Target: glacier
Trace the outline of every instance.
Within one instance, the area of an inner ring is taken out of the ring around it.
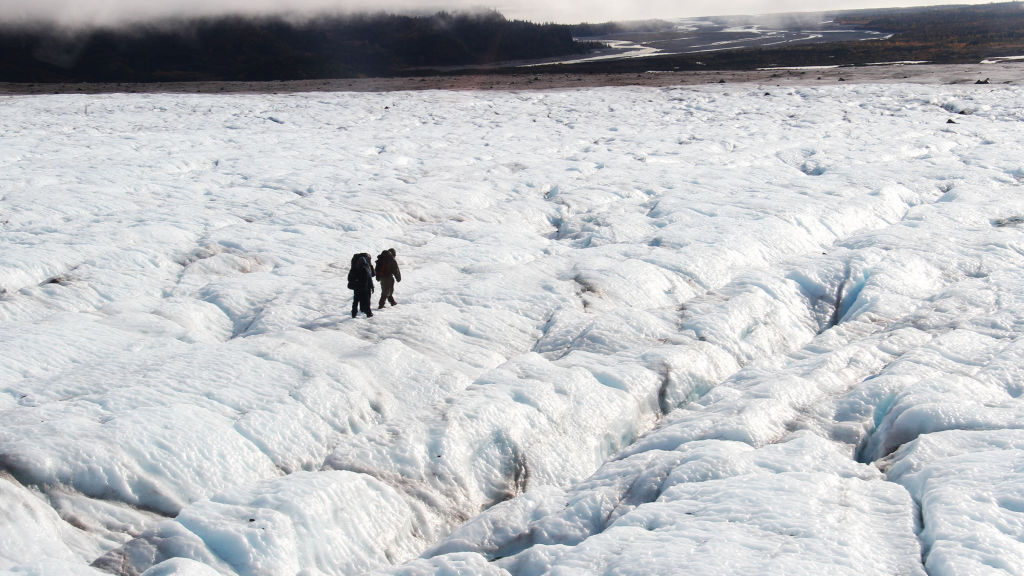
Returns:
[[[997,85],[858,83],[831,86],[748,84],[538,90],[0,96],[0,573],[146,576],[424,574],[1024,574],[1024,91],[1017,82]],[[403,273],[394,306],[352,319],[345,279],[351,254],[395,248]]]

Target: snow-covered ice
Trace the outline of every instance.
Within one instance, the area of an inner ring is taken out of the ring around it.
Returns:
[[[745,84],[681,88],[599,88],[506,92],[305,93],[280,95],[66,95],[0,96],[0,574],[142,574],[146,576],[399,574],[1024,574],[1024,90],[1014,85],[855,85],[807,87]],[[393,248],[403,271],[393,306],[353,320],[345,280],[351,254]]]

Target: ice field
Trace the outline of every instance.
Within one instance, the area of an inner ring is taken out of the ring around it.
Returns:
[[[1024,574],[1024,89],[1016,85],[849,84],[833,86],[726,85],[527,91],[428,91],[267,95],[64,95],[0,97],[0,573],[15,575],[455,575],[847,574],[906,575]],[[402,271],[393,306],[352,319],[346,279],[351,254],[395,248]]]

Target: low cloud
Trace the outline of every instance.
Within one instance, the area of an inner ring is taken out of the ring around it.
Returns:
[[[497,0],[489,4],[476,0],[446,0],[426,2],[410,0],[78,0],[0,0],[0,20],[7,23],[54,22],[67,26],[96,25],[111,25],[158,19],[233,14],[265,15],[269,14],[304,15],[374,11],[407,12],[432,12],[438,10],[496,9],[509,18],[539,22],[575,23],[736,14],[760,14],[799,11],[821,11],[875,7],[888,5],[939,4],[941,0],[904,1],[896,2],[865,0],[781,0],[770,2],[763,0],[699,0],[683,3],[673,0],[584,0],[580,1],[520,0]]]

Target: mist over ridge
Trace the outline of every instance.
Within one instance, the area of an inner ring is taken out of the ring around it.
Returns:
[[[0,65],[0,82],[127,82],[302,79],[392,75],[401,70],[429,67],[486,65],[504,61],[547,58],[584,53],[595,46],[575,40],[569,26],[510,20],[495,11],[478,10],[417,15],[403,15],[380,12],[300,18],[241,16],[162,20],[129,27],[105,27],[89,29],[52,28],[37,24],[27,28],[0,29],[0,47],[8,57]]]
[[[806,12],[830,12],[845,10],[956,4],[961,5],[984,4],[977,0],[833,0],[811,2],[807,0],[782,0],[774,3],[761,0],[698,0],[681,5],[671,0],[628,0],[618,1],[548,2],[540,0],[504,0],[500,2],[481,2],[477,0],[433,0],[429,2],[410,0],[227,0],[180,0],[172,3],[129,0],[0,0],[0,21],[10,23],[49,23],[68,28],[139,24],[169,19],[183,19],[242,15],[298,18],[380,11],[413,15],[443,11],[497,10],[513,19],[542,23],[577,24],[587,22],[622,21],[662,18],[678,18]]]

